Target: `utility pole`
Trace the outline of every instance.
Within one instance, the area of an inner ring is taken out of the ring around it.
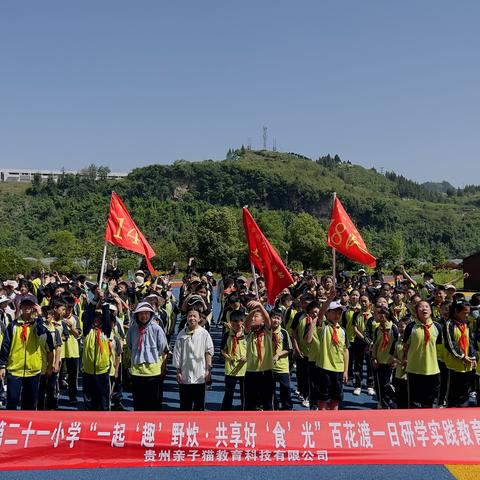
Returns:
[[[267,126],[263,126],[263,150],[267,150]]]

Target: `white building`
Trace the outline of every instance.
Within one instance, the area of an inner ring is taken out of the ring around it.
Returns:
[[[11,169],[0,169],[0,182],[31,182],[35,174],[40,174],[43,181],[51,177],[56,181],[61,175],[68,174],[76,175],[82,173],[78,171],[56,170],[21,169],[9,168]],[[118,172],[110,172],[107,176],[108,179],[117,180],[125,177],[129,174]]]

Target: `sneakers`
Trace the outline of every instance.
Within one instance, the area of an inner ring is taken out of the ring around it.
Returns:
[[[375,391],[374,388],[370,387],[369,387],[367,390],[368,395],[373,396],[377,393]]]
[[[359,396],[361,393],[361,388],[359,387],[355,388],[353,391],[353,395],[355,395]]]
[[[302,406],[307,408],[311,407],[310,406],[309,400],[305,399],[307,400],[303,400],[302,402]]]

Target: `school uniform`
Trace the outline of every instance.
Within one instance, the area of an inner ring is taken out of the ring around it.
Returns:
[[[338,324],[335,325],[325,320],[321,325],[318,332],[319,340],[319,347],[316,353],[316,364],[319,368],[318,372],[319,376],[318,380],[319,400],[325,402],[331,400],[339,402],[343,397],[343,374],[345,370],[345,362],[344,360],[345,350],[348,350],[349,344],[345,330]]]
[[[251,331],[246,335],[247,347],[247,364],[245,378],[245,410],[273,410],[273,366],[272,343],[272,332],[263,326]]]
[[[449,372],[447,394],[447,407],[463,407],[468,406],[470,393],[474,379],[475,372],[470,362],[464,362],[463,359],[467,356],[471,358],[476,358],[475,340],[468,325],[450,319],[445,323],[443,332],[444,336],[445,354],[444,359]]]
[[[363,366],[366,362],[367,384],[367,388],[373,388],[374,382],[369,350],[369,343],[365,340],[355,335],[354,344],[354,388],[362,388]],[[365,339],[367,335],[366,331],[369,320],[373,318],[371,313],[362,311],[354,313],[352,320],[352,325],[358,329],[364,336]]]
[[[110,387],[109,380],[110,358],[110,347],[109,340],[111,332],[111,323],[109,305],[105,303],[102,306],[102,320],[100,325],[94,325],[95,306],[91,303],[87,308],[83,328],[84,341],[82,358],[83,372],[83,389],[85,406],[86,410],[110,410]]]
[[[245,335],[243,330],[237,334],[231,330],[223,335],[221,346],[221,351],[229,356],[225,360],[224,370],[225,376],[225,391],[221,406],[221,410],[228,411],[232,410],[234,395],[237,383],[239,384],[240,394],[241,409],[244,410],[244,379],[247,365],[245,361],[240,360],[242,357],[246,359],[247,355],[247,344]]]
[[[42,362],[41,373],[39,383],[37,410],[54,410],[58,408],[57,384],[58,376],[58,372],[52,372],[50,376],[46,376],[48,354],[52,352],[47,341],[47,335],[52,337],[53,341],[53,347],[54,356],[56,353],[56,349],[61,347],[62,343],[61,335],[59,329],[52,323],[48,324],[44,323],[49,333],[42,334],[41,338]]]
[[[293,410],[293,405],[291,397],[290,384],[289,354],[293,351],[293,346],[289,335],[287,331],[279,326],[278,328],[272,331],[272,349],[273,357],[283,351],[288,351],[287,355],[279,359],[273,366],[274,398],[275,410]],[[279,399],[278,399],[275,386],[278,382],[279,386]]]
[[[392,387],[392,369],[389,363],[392,348],[398,340],[398,330],[392,321],[387,321],[384,326],[381,323],[375,331],[372,349],[372,357],[377,360],[377,368],[374,372],[374,377],[376,381],[376,388],[377,398],[382,408],[394,408],[394,391]]]
[[[437,352],[437,344],[442,343],[442,333],[440,325],[430,319],[424,325],[418,320],[413,321],[407,325],[404,334],[403,341],[408,347],[406,372],[407,370],[407,375],[409,402],[409,408],[432,408],[438,397],[440,381]]]
[[[408,397],[407,374],[405,366],[403,364],[404,348],[402,338],[399,337],[396,342],[392,347],[391,354],[394,359],[397,363],[393,377],[393,385],[395,393],[395,403],[397,408],[402,409],[408,408]]]
[[[40,316],[28,323],[21,318],[10,323],[5,331],[0,352],[0,368],[7,368],[7,402],[6,409],[15,411],[21,402],[21,410],[36,410],[37,406],[38,390],[42,365],[41,340],[42,335],[47,334],[46,340],[49,348],[53,351],[53,340],[43,322],[43,318]]]

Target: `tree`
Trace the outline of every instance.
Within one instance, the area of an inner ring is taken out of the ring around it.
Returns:
[[[240,234],[238,221],[231,209],[225,207],[208,209],[202,216],[198,230],[198,259],[201,266],[205,269],[209,269],[215,271],[219,271],[224,269],[235,268],[238,264],[238,258],[241,245],[239,239]]]
[[[14,278],[18,273],[26,274],[28,269],[28,265],[26,261],[18,255],[17,251],[13,248],[0,248],[0,280],[4,281],[5,280]]]
[[[156,266],[161,270],[169,272],[171,270],[172,266],[175,261],[179,261],[180,257],[180,253],[178,247],[174,243],[164,240],[160,240],[153,244],[153,248],[157,255],[152,259],[152,263]]]
[[[320,268],[324,259],[324,254],[326,246],[326,233],[318,220],[309,214],[305,213],[301,213],[294,219],[290,228],[290,244],[289,259],[302,262],[304,268]]]
[[[99,269],[102,255],[102,244],[99,238],[91,237],[93,238],[87,238],[77,243],[77,248],[76,252],[79,259],[87,274],[92,270]]]
[[[66,230],[60,230],[49,235],[47,243],[51,255],[55,257],[53,268],[62,272],[70,271],[74,268],[76,255],[78,250],[78,241],[74,234]]]

